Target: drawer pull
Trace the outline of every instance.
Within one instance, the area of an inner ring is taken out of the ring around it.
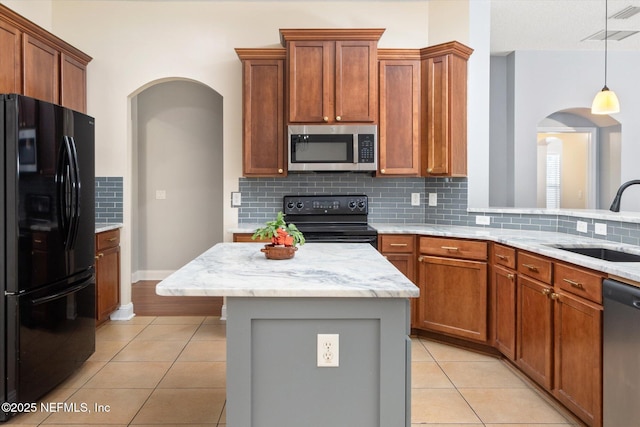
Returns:
[[[504,255],[498,254],[496,254],[496,257],[502,260],[508,260],[509,258],[509,257]]]
[[[36,243],[42,243],[42,240],[38,239],[34,239],[33,242]]]
[[[406,247],[409,245],[406,243],[390,243],[389,246],[398,247]]]
[[[441,250],[442,249],[450,251],[458,251],[459,249],[458,247],[446,246],[441,246]]]
[[[507,273],[507,278],[510,280],[514,280],[515,277],[514,274],[509,273],[508,275]]]
[[[534,265],[530,264],[521,264],[525,267],[532,271],[538,272],[538,267]]]
[[[580,283],[566,278],[562,280],[568,283],[573,287],[579,289],[584,290],[584,286]]]
[[[108,242],[113,242],[119,239],[117,237],[113,237],[106,240],[110,241]]]

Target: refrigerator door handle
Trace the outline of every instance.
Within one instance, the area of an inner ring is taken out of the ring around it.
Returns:
[[[76,204],[77,194],[76,190],[77,184],[76,169],[74,169],[74,162],[70,139],[68,136],[64,136],[61,148],[60,158],[58,166],[58,172],[56,180],[58,184],[59,204],[59,216],[60,226],[64,235],[64,245],[66,250],[72,249],[73,245],[75,227],[74,226],[76,215]]]
[[[78,285],[68,288],[61,292],[52,295],[48,295],[44,297],[34,299],[30,300],[32,305],[38,305],[50,302],[51,301],[62,298],[77,292],[85,288],[93,283],[92,278],[91,278],[84,281]]]
[[[73,183],[72,181],[72,218],[70,238],[71,241],[70,246],[71,248],[75,247],[75,243],[77,238],[78,227],[80,219],[80,206],[81,186],[79,165],[75,141],[73,137],[67,137],[69,142],[69,147],[71,155],[72,167],[71,165]]]

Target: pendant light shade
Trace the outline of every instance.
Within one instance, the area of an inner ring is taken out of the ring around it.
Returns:
[[[620,112],[620,106],[618,98],[615,93],[616,92],[611,91],[605,86],[601,91],[597,93],[593,101],[591,109],[592,114],[609,114],[616,113]]]
[[[605,81],[603,89],[597,93],[593,101],[591,110],[592,114],[607,114],[618,113],[620,110],[620,106],[618,98],[616,94],[608,88],[606,83],[607,79],[607,58],[608,28],[607,22],[608,20],[608,9],[607,0],[605,0],[605,36],[604,40],[605,44],[604,57],[604,73]]]

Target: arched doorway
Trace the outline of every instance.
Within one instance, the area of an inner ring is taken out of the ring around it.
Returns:
[[[195,81],[174,79],[152,83],[132,98],[132,200],[132,275],[134,283],[140,280],[160,280],[215,244],[223,240],[223,163],[222,96],[209,87]]]

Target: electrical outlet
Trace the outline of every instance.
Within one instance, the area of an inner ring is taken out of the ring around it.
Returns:
[[[475,220],[477,225],[490,225],[491,216],[476,216],[476,220]]]
[[[437,193],[429,193],[428,198],[428,205],[431,206],[437,206]]]
[[[606,236],[607,234],[607,225],[604,223],[595,223],[595,234]]]
[[[420,193],[411,193],[411,205],[414,206],[420,206]]]
[[[339,334],[317,334],[317,367],[339,367]]]
[[[588,231],[588,223],[584,221],[577,221],[577,225],[576,228],[578,232],[587,233]]]

